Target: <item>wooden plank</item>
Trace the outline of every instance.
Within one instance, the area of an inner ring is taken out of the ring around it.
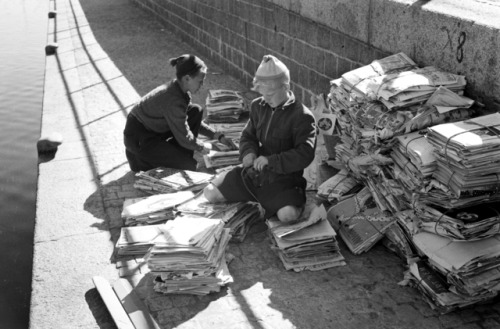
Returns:
[[[94,284],[98,291],[105,304],[113,319],[116,325],[120,329],[136,329],[135,327],[114,291],[109,283],[105,278],[98,276],[94,276],[93,279]]]
[[[128,280],[124,279],[119,279],[113,284],[113,288],[115,292],[129,316],[136,329],[160,329],[159,325],[156,322],[145,305],[139,297],[135,292],[132,287]]]

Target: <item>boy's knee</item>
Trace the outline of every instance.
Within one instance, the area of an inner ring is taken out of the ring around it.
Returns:
[[[280,221],[285,223],[294,221],[298,219],[302,213],[302,207],[298,207],[289,205],[285,206],[278,210],[277,215],[277,216]]]
[[[222,194],[217,187],[212,184],[209,184],[204,188],[203,193],[205,198],[211,203],[223,202],[226,201],[226,200]]]

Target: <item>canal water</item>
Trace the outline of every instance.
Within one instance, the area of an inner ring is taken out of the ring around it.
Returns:
[[[0,238],[0,328],[13,329],[28,328],[31,290],[33,243],[33,237],[38,169],[36,143],[40,136],[40,128],[45,68],[45,54],[44,50],[47,40],[47,32],[49,0],[0,0],[0,11],[2,15],[0,22]]]

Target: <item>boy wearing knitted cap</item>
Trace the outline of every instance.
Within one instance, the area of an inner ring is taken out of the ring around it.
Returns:
[[[316,140],[316,124],[314,116],[310,110],[296,99],[290,88],[290,73],[285,64],[272,55],[265,55],[253,78],[253,89],[262,95],[251,102],[250,119],[242,132],[240,143],[240,157],[243,165],[218,176],[204,190],[205,197],[211,202],[223,202],[258,201],[264,209],[266,218],[276,215],[281,222],[291,222],[299,219],[306,201],[305,193],[306,181],[303,176],[303,171],[314,159]]]

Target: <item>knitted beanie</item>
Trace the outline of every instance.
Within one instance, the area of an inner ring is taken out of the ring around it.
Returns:
[[[184,54],[176,58],[171,58],[169,61],[172,66],[176,68],[176,75],[179,79],[186,75],[192,75],[197,73],[202,69],[206,68],[206,64],[199,58],[197,56],[188,54]]]
[[[262,61],[257,69],[253,82],[255,87],[258,85],[269,85],[290,84],[290,74],[288,69],[285,64],[278,59],[272,55],[265,55],[262,60]]]

